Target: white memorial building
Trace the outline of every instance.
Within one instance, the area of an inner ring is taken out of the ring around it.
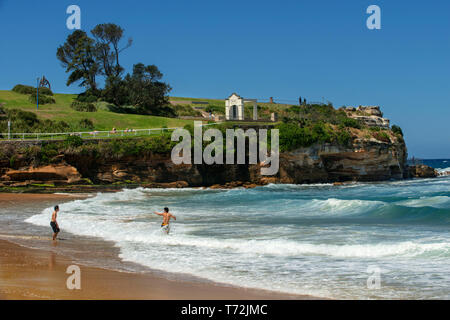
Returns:
[[[253,120],[256,121],[258,120],[257,99],[245,99],[234,92],[225,102],[225,116],[226,120],[236,120],[241,121],[245,120],[244,110],[245,106],[245,102],[253,102]]]

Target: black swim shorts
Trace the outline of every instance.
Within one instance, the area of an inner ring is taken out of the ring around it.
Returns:
[[[60,231],[60,230],[57,226],[55,222],[51,221],[53,222],[50,222],[50,226],[52,227],[54,233],[59,233]]]

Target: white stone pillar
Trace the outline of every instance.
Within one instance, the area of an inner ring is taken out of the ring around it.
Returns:
[[[253,120],[256,121],[258,120],[258,114],[257,103],[255,102],[253,102]]]
[[[230,120],[231,116],[230,118],[230,102],[231,101],[227,100],[225,102],[225,118],[226,120]]]
[[[243,117],[245,117],[244,110],[245,107],[243,99],[241,99],[240,102],[240,106],[238,108],[238,119],[242,121],[246,118]]]

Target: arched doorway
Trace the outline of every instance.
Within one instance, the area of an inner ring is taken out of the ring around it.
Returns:
[[[232,107],[232,119],[234,120],[238,118],[238,112],[237,107],[238,106],[234,105]]]

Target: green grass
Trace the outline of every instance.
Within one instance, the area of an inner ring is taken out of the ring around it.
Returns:
[[[36,105],[30,102],[28,95],[20,94],[12,91],[0,90],[0,104],[4,103],[4,108],[15,109],[36,113],[41,120],[48,119],[57,121],[61,120],[70,124],[78,122],[83,119],[88,119],[92,121],[97,131],[109,131],[113,128],[119,130],[128,129],[144,129],[168,127],[183,127],[187,124],[193,124],[192,120],[151,116],[117,113],[109,110],[108,103],[104,102],[95,103],[98,110],[97,112],[80,112],[75,110],[70,107],[77,95],[73,94],[54,94],[55,104],[40,105],[38,112],[36,109]],[[291,106],[290,105],[263,103],[258,103],[259,109],[259,120],[267,120],[267,124],[273,124],[270,120],[270,112],[277,112],[280,119],[288,110]],[[179,97],[170,97],[170,101],[204,101],[218,108],[223,108],[223,114],[225,111],[225,99],[214,99]],[[245,107],[246,118],[252,118],[253,108],[252,103],[245,103]],[[192,105],[198,107],[202,105]],[[246,123],[239,122],[241,125]]]
[[[40,119],[62,120],[70,124],[86,118],[91,120],[95,126],[95,130],[102,131],[110,131],[113,127],[118,130],[122,130],[127,128],[138,129],[143,129],[167,127],[182,127],[193,122],[189,120],[151,116],[127,114],[115,113],[108,110],[103,103],[98,103],[99,111],[90,113],[84,112],[80,112],[73,110],[70,105],[77,95],[69,94],[55,94],[54,97],[57,103],[53,104],[41,105],[36,111],[36,105],[30,102],[28,95],[23,95],[10,91],[0,90],[0,104],[4,104],[4,109],[18,109],[36,113]]]

